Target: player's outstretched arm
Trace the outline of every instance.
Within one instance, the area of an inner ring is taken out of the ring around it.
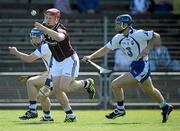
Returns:
[[[31,63],[37,59],[39,58],[34,54],[29,54],[31,55],[18,51],[16,47],[8,47],[10,52],[10,54],[14,55],[23,61],[27,63]]]
[[[57,32],[53,30],[46,27],[38,22],[34,22],[36,23],[34,24],[36,28],[37,28],[42,31],[46,34],[53,39],[57,41],[63,41],[65,38],[66,37],[64,33]]]
[[[84,56],[82,60],[82,61],[87,62],[89,60],[90,60],[101,57],[105,55],[111,51],[112,50],[105,46],[96,51],[92,54],[88,56]]]

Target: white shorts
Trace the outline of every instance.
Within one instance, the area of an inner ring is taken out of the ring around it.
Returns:
[[[79,73],[79,66],[80,68],[79,62],[79,58],[77,54],[76,53],[71,56],[67,58],[60,62],[59,62],[54,59],[53,60],[52,71],[52,75],[53,77],[58,76],[65,76],[74,77],[78,77]]]

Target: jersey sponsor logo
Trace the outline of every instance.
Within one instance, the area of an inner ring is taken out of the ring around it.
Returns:
[[[148,36],[148,32],[147,31],[143,31],[144,34]]]
[[[134,69],[133,73],[136,75],[137,75],[137,73]]]
[[[134,45],[134,41],[131,41],[131,45]]]
[[[139,76],[143,78],[143,77],[147,74],[143,74],[141,75]]]
[[[66,75],[70,75],[70,73],[65,73]]]
[[[112,39],[110,42],[111,46],[112,44]]]

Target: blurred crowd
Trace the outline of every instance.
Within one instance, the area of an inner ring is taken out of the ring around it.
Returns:
[[[169,13],[180,14],[180,0],[128,0],[129,2],[129,11],[133,14],[142,14],[146,13],[159,14],[165,14]],[[101,10],[101,5],[102,1],[98,0],[76,0],[73,2],[70,0],[53,0],[53,6],[58,9],[62,12],[66,14],[69,14],[73,12],[72,5],[72,3],[76,2],[76,9],[77,9],[79,13],[88,13],[92,14],[99,13]],[[105,2],[109,2],[109,6],[111,6],[110,3],[113,3],[113,1],[109,1],[111,0]],[[28,0],[28,3],[32,4],[32,0]],[[121,4],[121,0],[119,0],[119,4]]]

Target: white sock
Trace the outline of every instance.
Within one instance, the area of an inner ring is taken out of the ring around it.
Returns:
[[[117,109],[124,110],[125,110],[125,106],[124,105],[120,106],[117,105]]]
[[[67,116],[70,118],[74,118],[77,117],[73,114],[68,114]]]

